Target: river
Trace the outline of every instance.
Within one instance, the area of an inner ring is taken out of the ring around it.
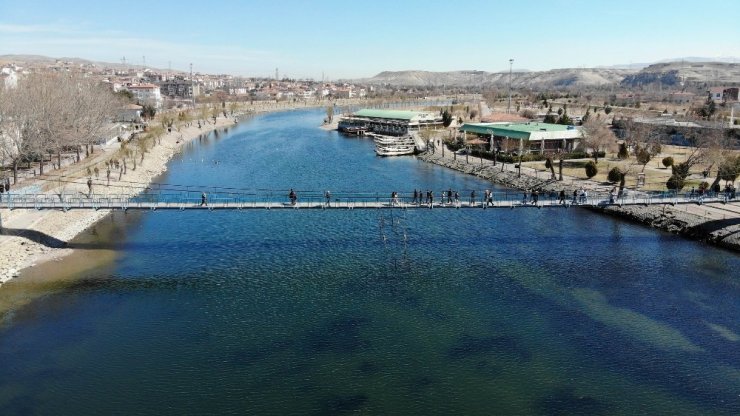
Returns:
[[[115,249],[118,255],[80,271],[5,312],[0,325],[0,415],[159,414],[515,414],[623,415],[641,414],[740,414],[740,257],[735,254],[580,209],[488,210],[301,210],[156,212],[114,215],[98,227],[108,230],[96,243],[78,243],[80,255],[90,257]],[[371,140],[344,137],[316,128],[324,112],[307,110],[255,116],[230,131],[195,142],[172,160],[162,182],[193,185],[194,190],[223,185],[243,189],[317,191],[394,191],[492,188],[484,181],[407,157],[376,158]],[[24,277],[0,289],[0,297],[23,296]],[[70,259],[45,269],[51,281]]]

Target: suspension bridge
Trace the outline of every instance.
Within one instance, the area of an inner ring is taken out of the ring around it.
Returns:
[[[436,192],[430,200],[425,193],[414,198],[412,192],[392,196],[390,192],[376,193],[332,193],[328,198],[324,192],[298,190],[295,200],[291,200],[287,191],[275,191],[240,193],[209,193],[205,197],[199,192],[147,192],[134,196],[110,194],[4,194],[0,199],[0,209],[55,210],[67,211],[72,210],[239,210],[298,210],[409,209],[449,209],[538,208],[601,207],[607,206],[700,204],[714,202],[730,203],[729,195],[720,193],[707,195],[689,194],[679,194],[671,192],[633,192],[627,195],[617,196],[606,193],[596,193],[576,196],[568,195],[562,200],[557,193],[546,193],[535,196],[530,193],[516,192],[492,192],[490,200],[484,200],[483,191],[476,191],[474,197],[469,190],[465,196],[460,195],[456,198],[450,194]]]

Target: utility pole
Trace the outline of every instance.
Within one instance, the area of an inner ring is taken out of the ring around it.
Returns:
[[[514,59],[509,59],[510,66],[509,81],[509,93],[507,110],[507,114],[510,113],[511,106],[512,90],[512,71],[513,63]]]

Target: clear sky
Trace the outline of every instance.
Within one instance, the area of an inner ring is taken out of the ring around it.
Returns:
[[[277,66],[281,76],[321,79],[323,71],[327,79],[368,77],[384,70],[460,70],[507,71],[512,57],[515,69],[542,70],[571,67],[586,67],[653,62],[669,58],[696,57],[723,58],[728,61],[740,59],[740,0],[705,0],[698,2],[651,0],[536,0],[369,1],[335,0],[153,1],[110,2],[79,0],[62,1],[0,0],[0,54],[31,54],[119,62],[125,55],[127,63],[141,65],[145,55],[147,66],[187,70],[190,62],[196,71],[251,76],[273,76]]]

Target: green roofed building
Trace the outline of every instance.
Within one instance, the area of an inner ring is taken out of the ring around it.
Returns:
[[[410,132],[417,131],[423,127],[437,127],[442,126],[442,118],[438,113],[428,112],[397,110],[369,109],[362,109],[344,117],[339,121],[338,128],[339,131],[346,131],[349,129],[363,128],[377,134],[398,136],[410,134]]]
[[[581,131],[574,126],[534,122],[524,123],[465,123],[458,129],[463,133],[463,137],[467,141],[471,135],[486,140],[491,151],[496,150],[507,152],[518,151],[526,153],[531,152],[540,153],[561,151],[565,152],[573,150],[581,137]]]

